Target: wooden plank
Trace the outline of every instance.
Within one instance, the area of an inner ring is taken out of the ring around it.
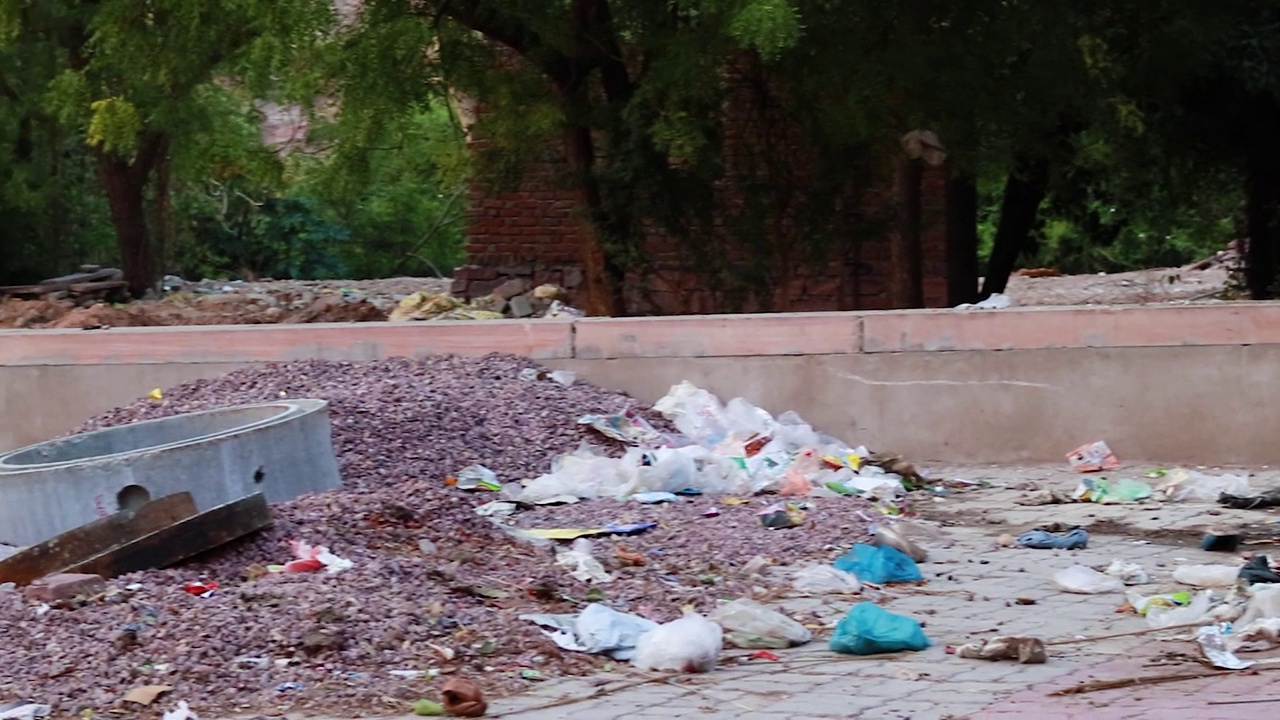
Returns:
[[[109,549],[70,568],[66,572],[90,573],[109,578],[136,571],[167,567],[271,525],[272,519],[264,494],[258,493],[233,502],[218,506],[196,516],[190,517],[140,538]]]
[[[80,272],[43,280],[39,285],[52,285],[86,283],[98,281],[120,280],[123,274],[121,270],[113,268],[105,268],[89,272]]]
[[[100,281],[76,283],[69,286],[69,291],[78,294],[83,294],[97,292],[106,290],[121,289],[127,287],[128,283],[122,280],[107,280]]]
[[[184,492],[162,497],[144,504],[133,510],[124,511],[96,520],[26,549],[0,562],[0,582],[13,582],[19,585],[26,585],[46,575],[61,572],[100,553],[103,549],[142,538],[180,521],[197,515],[197,508],[190,493]]]

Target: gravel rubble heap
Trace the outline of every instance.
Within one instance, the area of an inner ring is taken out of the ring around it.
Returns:
[[[592,672],[607,659],[561,650],[518,614],[572,612],[594,598],[661,622],[675,618],[687,603],[707,613],[718,600],[777,591],[786,580],[765,581],[740,570],[756,554],[786,565],[828,561],[866,536],[867,504],[854,498],[817,499],[802,527],[768,531],[755,514],[774,499],[760,497],[738,506],[708,495],[657,506],[605,499],[530,510],[511,518],[520,527],[596,527],[612,522],[659,522],[659,527],[640,535],[597,538],[593,549],[615,580],[592,587],[555,564],[553,548],[515,540],[473,510],[495,495],[450,488],[443,478],[472,463],[486,464],[506,483],[537,476],[584,440],[620,456],[622,448],[575,423],[579,416],[639,407],[634,399],[590,385],[521,380],[519,371],[537,365],[521,357],[492,355],[481,358],[438,357],[357,363],[306,361],[257,367],[167,390],[162,401],[143,400],[93,419],[81,431],[200,410],[288,397],[328,399],[343,489],[273,505],[274,527],[175,568],[133,574],[110,581],[107,595],[77,607],[39,608],[16,592],[0,593],[0,644],[7,658],[0,703],[24,698],[52,705],[56,717],[115,711],[138,717],[158,717],[158,708],[185,699],[201,716],[250,711],[318,710],[372,715],[408,712],[407,700],[437,696],[436,687],[447,677],[470,676],[493,698],[528,687],[522,669],[548,677]],[[255,567],[287,562],[290,538],[326,546],[355,565],[342,573],[276,574],[259,577]],[[121,702],[130,688],[159,684],[173,687],[150,709]],[[206,598],[186,593],[183,582],[213,579],[222,587]],[[639,412],[662,430],[670,427],[651,409]],[[438,671],[417,678],[396,671]]]

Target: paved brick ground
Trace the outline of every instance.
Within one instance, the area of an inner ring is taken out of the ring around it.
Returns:
[[[1195,652],[1186,630],[1051,646],[1049,663],[1036,665],[961,659],[945,654],[944,646],[999,634],[1031,634],[1050,642],[1143,629],[1146,623],[1135,615],[1114,612],[1125,601],[1121,595],[1072,595],[1057,590],[1049,580],[1054,572],[1075,563],[1102,565],[1118,558],[1143,564],[1159,585],[1171,587],[1170,572],[1179,564],[1220,562],[1227,558],[1188,546],[1202,526],[1225,522],[1274,523],[1276,516],[1267,512],[1222,510],[1207,504],[1145,504],[1140,506],[1054,505],[1028,507],[1016,503],[1030,493],[1024,483],[1070,491],[1080,477],[1055,469],[950,470],[951,475],[990,480],[1009,487],[967,493],[935,501],[925,514],[947,525],[928,545],[932,557],[921,567],[930,583],[924,588],[889,589],[883,598],[886,609],[922,620],[934,645],[925,652],[869,657],[840,656],[827,651],[825,638],[781,654],[782,661],[729,664],[707,674],[637,684],[650,675],[629,671],[593,679],[570,679],[543,683],[527,694],[492,703],[489,716],[524,720],[666,718],[762,720],[841,718],[934,720],[944,718],[1179,718],[1196,719],[1272,717],[1280,706],[1280,665],[1256,672],[1222,673],[1209,678],[1058,697],[1047,694],[1081,681],[1206,671],[1186,656]],[[1109,521],[1117,535],[1093,535],[1087,550],[1072,552],[1002,548],[993,541],[999,534],[1054,520],[1086,524]],[[797,597],[782,601],[782,610],[815,610],[833,624],[852,604],[846,599]],[[1226,705],[1209,703],[1270,698],[1277,701]],[[1268,486],[1278,475],[1270,471],[1255,483]],[[1016,605],[1017,598],[1034,598],[1033,605]]]

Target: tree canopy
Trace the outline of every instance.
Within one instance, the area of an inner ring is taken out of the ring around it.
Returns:
[[[850,210],[867,188],[894,175],[918,182],[920,162],[902,151],[905,133],[930,130],[946,150],[950,300],[960,303],[999,290],[1020,261],[1084,272],[1184,262],[1222,247],[1240,228],[1248,235],[1248,287],[1253,297],[1271,297],[1280,265],[1280,149],[1273,130],[1280,119],[1280,9],[1259,3],[1164,0],[1127,8],[1092,0],[963,0],[951,3],[808,0],[563,0],[364,0],[341,8],[316,0],[0,0],[0,162],[8,172],[0,196],[6,277],[14,281],[94,259],[122,262],[134,293],[146,292],[162,272],[320,277],[449,272],[461,258],[462,219],[471,174],[510,179],[552,147],[563,155],[593,231],[579,247],[591,313],[618,314],[628,282],[647,264],[644,235],[659,227],[727,294],[773,285],[870,233],[878,219]],[[263,112],[292,102],[302,106],[310,133],[287,154],[262,142]],[[483,149],[467,152],[456,111],[461,96],[480,103]],[[745,93],[761,106],[761,133],[746,136],[727,120]],[[904,304],[918,304],[918,270],[903,266]],[[746,202],[727,206],[723,189],[730,183]],[[913,218],[897,232],[909,244]]]

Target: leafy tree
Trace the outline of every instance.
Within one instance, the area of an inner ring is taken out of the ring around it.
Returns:
[[[1,0],[0,27],[11,46],[45,42],[54,44],[59,70],[51,75],[44,90],[49,110],[66,130],[81,136],[90,149],[108,206],[127,281],[135,294],[144,293],[159,275],[154,238],[167,212],[170,156],[190,128],[211,122],[208,106],[199,102],[200,89],[216,79],[243,78],[264,90],[272,71],[287,67],[299,47],[306,47],[329,22],[332,12],[325,4],[306,0],[93,0]]]

